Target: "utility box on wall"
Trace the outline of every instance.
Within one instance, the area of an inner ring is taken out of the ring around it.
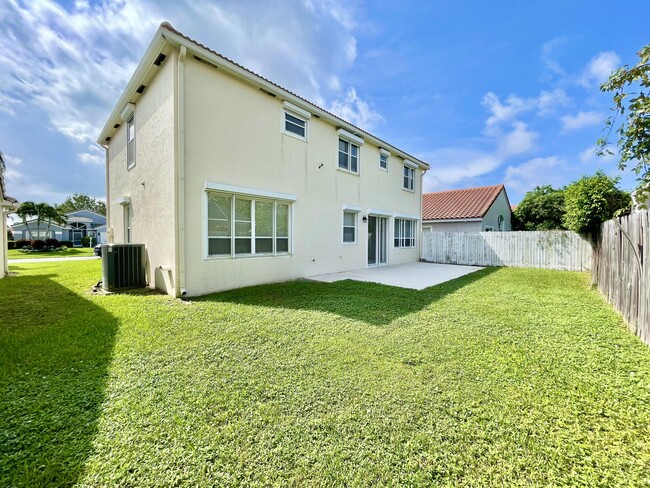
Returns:
[[[102,288],[108,291],[113,291],[122,289],[146,287],[145,273],[144,244],[102,244]]]

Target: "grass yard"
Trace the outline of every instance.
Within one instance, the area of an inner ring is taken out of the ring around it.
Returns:
[[[26,263],[11,267],[19,276],[0,280],[0,486],[234,486],[395,486],[646,486],[650,484],[650,350],[625,329],[623,322],[589,285],[585,274],[523,269],[488,269],[421,292],[367,283],[341,282],[334,284],[299,282],[256,287],[204,297],[187,304],[156,294],[89,295],[86,290],[100,279],[99,261]]]
[[[60,251],[30,252],[23,252],[17,249],[12,249],[8,251],[8,259],[14,260],[15,259],[32,259],[39,258],[62,257],[85,257],[94,256],[94,248],[68,248]]]

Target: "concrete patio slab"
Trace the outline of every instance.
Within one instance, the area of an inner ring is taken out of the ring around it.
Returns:
[[[352,271],[313,276],[306,278],[310,280],[331,283],[336,281],[349,280],[378,283],[398,287],[420,290],[484,269],[482,267],[453,265],[419,262],[390,266],[360,269]]]

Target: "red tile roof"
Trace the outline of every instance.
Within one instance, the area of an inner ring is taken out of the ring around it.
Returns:
[[[460,219],[481,218],[485,215],[501,191],[504,190],[504,185],[500,185],[429,193],[424,193],[422,201],[422,221],[433,220]]]

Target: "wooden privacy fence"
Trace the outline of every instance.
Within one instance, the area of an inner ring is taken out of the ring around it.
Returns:
[[[650,267],[647,262],[650,257],[650,219],[647,211],[611,220],[603,223],[594,257],[594,265],[592,271],[592,280],[604,296],[621,314],[630,327],[646,344],[650,345]]]
[[[591,269],[592,257],[592,248],[589,242],[577,234],[567,231],[550,231],[536,232],[489,232],[467,233],[454,232],[450,233],[430,232],[423,233],[421,258],[425,261],[437,263],[484,266],[506,266],[581,271]]]

